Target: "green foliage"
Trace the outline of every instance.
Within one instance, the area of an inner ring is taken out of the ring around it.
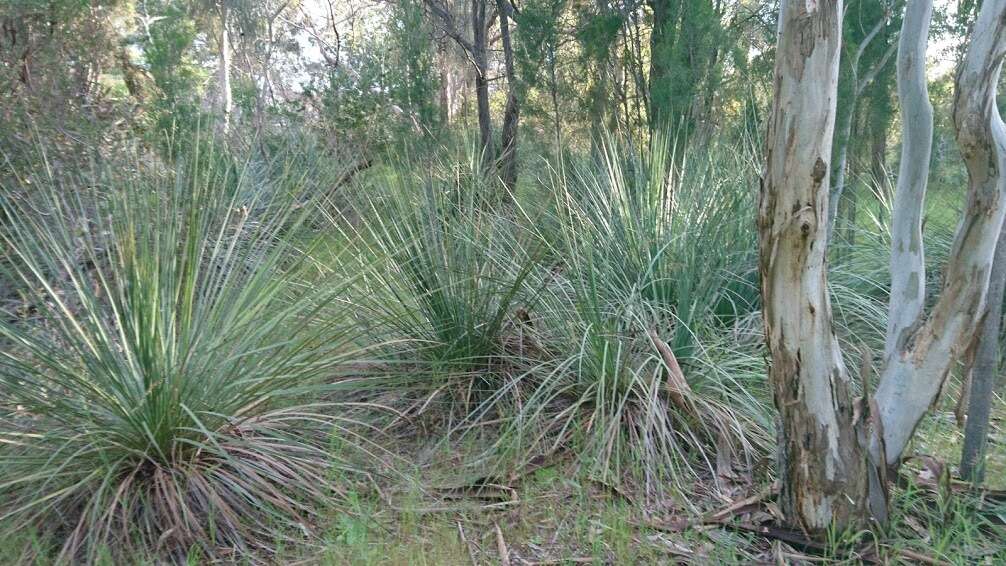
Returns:
[[[0,0],[0,132],[0,182],[9,182],[18,175],[44,167],[39,150],[40,145],[50,150],[59,149],[63,158],[54,168],[71,170],[85,166],[89,160],[100,153],[94,146],[97,140],[111,150],[125,144],[123,128],[116,122],[129,115],[129,109],[101,84],[99,71],[115,64],[117,41],[116,18],[127,9],[118,1],[96,0],[89,2],[74,0]]]
[[[160,137],[160,132],[183,132],[186,136],[197,127],[199,95],[206,76],[205,70],[193,59],[192,46],[199,32],[195,22],[181,3],[167,1],[157,15],[159,20],[149,25],[143,48],[145,62],[157,88],[157,96],[154,102],[155,126],[154,135]]]
[[[719,49],[727,38],[723,31],[718,8],[707,0],[652,0],[650,4],[653,10],[653,30],[651,36],[651,57],[649,95],[649,114],[651,129],[658,130],[670,128],[677,142],[684,143],[689,137],[701,110],[697,114],[695,106],[705,104],[704,97],[715,90],[718,85],[720,70]]]
[[[394,63],[387,78],[389,82],[389,97],[392,103],[400,106],[408,118],[416,123],[416,127],[428,129],[435,127],[438,115],[435,105],[438,86],[435,73],[434,51],[429,24],[424,16],[425,11],[420,0],[406,0],[395,4],[389,29],[392,51],[395,55]]]
[[[559,18],[567,0],[540,0],[525,4],[519,13],[514,14],[515,31],[514,36],[516,41],[515,58],[517,73],[525,82],[532,83],[540,76],[538,71],[542,61],[550,51],[554,51],[559,40]]]
[[[687,159],[680,170],[671,167],[673,156],[670,144],[658,140],[645,155],[609,144],[600,162],[578,161],[556,174],[552,190],[556,200],[556,219],[561,231],[561,249],[556,255],[570,257],[569,270],[586,286],[582,294],[594,296],[603,309],[618,311],[622,305],[643,301],[667,312],[676,324],[671,345],[678,356],[687,360],[693,352],[692,336],[710,325],[727,324],[754,311],[757,305],[755,233],[753,224],[746,219],[754,204],[754,195],[743,172],[752,170],[752,161],[726,148],[714,148],[705,158]]]
[[[325,453],[326,438],[338,424],[324,404],[304,395],[318,390],[327,374],[348,354],[346,329],[338,317],[317,318],[317,312],[339,292],[340,284],[321,288],[305,284],[300,267],[304,257],[294,236],[310,208],[296,208],[288,193],[241,191],[243,177],[230,183],[231,170],[206,167],[197,151],[187,167],[171,173],[146,172],[130,180],[109,171],[78,192],[66,192],[51,179],[38,179],[44,186],[32,202],[5,192],[0,202],[10,222],[3,235],[22,283],[30,314],[25,319],[0,321],[0,339],[7,342],[0,357],[0,401],[6,409],[0,435],[1,511],[7,528],[33,528],[60,537],[64,561],[95,560],[104,546],[119,560],[135,550],[180,556],[195,548],[212,557],[222,547],[268,552],[277,536],[302,531],[305,519],[335,501],[337,492],[325,471],[340,464]]]
[[[623,15],[615,11],[606,11],[594,14],[590,12],[583,14],[582,25],[578,27],[575,36],[583,52],[585,58],[598,61],[606,61],[610,57],[612,47],[618,38],[618,34],[624,22]]]
[[[371,36],[349,44],[345,56],[352,59],[352,69],[338,67],[321,80],[314,78],[309,89],[321,97],[326,128],[341,136],[349,134],[356,143],[371,145],[374,151],[380,151],[408,136],[421,137],[437,130],[439,117],[436,104],[439,85],[435,67],[432,33],[421,3],[417,0],[395,2],[388,10],[387,26]]]
[[[402,164],[377,180],[377,187],[368,188],[354,208],[359,224],[345,217],[336,223],[346,241],[353,242],[355,261],[348,269],[362,272],[354,303],[361,325],[372,329],[376,342],[403,340],[430,365],[438,387],[443,378],[484,368],[505,350],[503,335],[513,308],[528,298],[527,279],[535,265],[533,250],[522,246],[521,228],[508,218],[493,212],[489,191],[478,168],[474,152],[467,164],[430,175],[412,171],[422,165]]]

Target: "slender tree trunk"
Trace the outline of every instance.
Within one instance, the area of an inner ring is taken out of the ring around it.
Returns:
[[[651,37],[650,96],[650,131],[665,130],[674,145],[680,147],[687,145],[704,111],[704,90],[714,89],[717,82],[716,64],[720,25],[719,3],[708,0],[649,0],[653,15],[653,25]],[[675,152],[678,163],[684,152]]]
[[[834,177],[829,197],[828,226],[828,240],[831,241],[834,230],[839,208],[845,188],[846,182],[848,153],[854,119],[855,119],[857,97],[854,93],[852,100],[848,104],[840,122],[836,139],[839,146],[836,152],[834,171]]]
[[[844,193],[844,198],[840,207],[839,216],[842,220],[843,234],[842,239],[846,250],[850,250],[855,243],[857,214],[858,214],[858,201],[860,196],[858,190],[852,190]],[[832,226],[832,230],[836,229]]]
[[[862,526],[867,518],[868,473],[865,458],[854,423],[849,377],[833,330],[826,275],[826,255],[829,177],[836,104],[843,8],[841,0],[824,0],[814,3],[797,0],[782,0],[775,70],[775,93],[766,142],[767,156],[759,208],[760,267],[766,340],[772,361],[769,376],[780,417],[781,510],[789,522],[814,533],[832,527]]]
[[[550,97],[552,105],[555,148],[556,157],[560,155],[562,146],[561,124],[561,120],[558,95],[558,85],[556,67],[556,47],[555,42],[551,42],[549,49],[549,76]]]
[[[840,124],[836,132],[836,147],[828,217],[828,237],[830,242],[834,232],[834,226],[847,181],[848,155],[850,141],[858,107],[858,102],[864,91],[886,65],[894,53],[895,45],[891,45],[876,63],[860,76],[860,62],[867,48],[888,24],[890,14],[885,14],[864,37],[855,51],[850,56],[848,63],[852,85],[844,113],[841,116]]]
[[[471,40],[467,28],[459,28],[455,16],[455,2],[442,3],[438,0],[422,0],[430,13],[438,20],[444,33],[454,41],[464,54],[464,61],[457,61],[444,42],[438,43],[438,53],[440,57],[441,84],[440,96],[441,122],[445,125],[454,121],[459,114],[466,116],[468,103],[467,75],[473,71],[477,95],[478,116],[483,165],[488,172],[494,159],[490,117],[487,73],[488,65],[486,30],[486,0],[471,0],[468,22],[472,24]]]
[[[591,155],[595,156],[599,155],[602,140],[604,135],[605,121],[605,99],[607,91],[606,83],[607,79],[606,74],[605,64],[598,62],[598,71],[595,76],[594,82],[591,86],[590,92],[591,112],[590,136],[591,146]]]
[[[439,102],[440,124],[441,128],[448,128],[452,122],[451,103],[452,89],[448,48],[446,39],[444,38],[437,42],[437,56],[439,60]]]
[[[897,62],[897,85],[902,127],[902,141],[900,162],[891,220],[892,250],[890,261],[891,285],[888,322],[885,346],[885,359],[895,356],[904,346],[908,338],[907,334],[921,319],[925,298],[925,266],[922,233],[922,204],[926,197],[933,132],[933,108],[929,99],[925,66],[929,29],[932,13],[932,0],[910,0],[907,5],[900,35]]]
[[[651,133],[664,126],[663,122],[666,118],[663,97],[659,95],[659,91],[665,90],[670,79],[670,62],[673,43],[675,26],[672,20],[672,14],[681,0],[648,0],[652,12],[653,22],[650,40],[650,49],[651,57],[649,73],[650,98],[651,104],[648,110],[648,116]]]
[[[891,196],[891,189],[887,171],[886,155],[887,149],[887,123],[879,124],[875,122],[871,126],[871,163],[870,168],[872,181],[879,198],[883,199],[888,203]],[[884,222],[886,218],[884,207],[880,206],[878,216]]]
[[[596,68],[589,90],[589,97],[591,108],[590,127],[591,156],[599,155],[600,145],[606,125],[605,120],[607,102],[610,54],[593,61]],[[603,0],[595,0],[596,7],[601,14],[607,9],[607,2]]]
[[[486,19],[486,0],[472,0],[472,23],[473,31],[472,56],[475,69],[475,84],[478,124],[483,163],[487,172],[495,162],[496,156],[492,136],[491,116],[489,103],[488,78],[487,32]]]
[[[887,150],[887,123],[880,125],[874,123],[871,127],[871,161],[870,168],[872,180],[878,191],[885,195],[889,195],[887,172],[886,154]]]
[[[1006,290],[1006,224],[1000,233],[992,269],[985,316],[980,333],[978,347],[970,374],[969,385],[967,415],[960,467],[961,478],[979,483],[984,478],[984,462],[994,385],[998,379],[1000,362],[1000,338],[1004,290]]]
[[[229,130],[233,103],[230,77],[231,73],[231,50],[228,26],[228,0],[222,0],[220,4],[221,32],[219,46],[219,70],[221,125],[221,132],[227,134]]]
[[[506,0],[497,0],[497,6],[504,57],[504,64],[507,81],[507,100],[504,112],[501,135],[500,173],[503,184],[506,190],[511,193],[516,189],[518,171],[517,162],[517,139],[519,127],[519,112],[518,87],[514,66],[514,58],[509,25],[509,5]]]
[[[631,39],[632,67],[635,88],[634,107],[636,118],[636,126],[643,132],[647,126],[643,116],[645,110],[647,116],[651,115],[650,87],[647,82],[643,64],[641,30],[637,11],[633,11],[630,18],[632,26],[629,35]]]
[[[969,175],[968,201],[952,250],[941,295],[929,316],[920,324],[921,299],[924,295],[921,261],[912,262],[914,252],[921,256],[921,239],[917,233],[914,216],[921,213],[922,200],[912,201],[906,194],[895,197],[909,210],[898,212],[912,218],[894,228],[905,231],[893,236],[893,253],[907,255],[905,264],[892,264],[892,300],[886,359],[876,396],[882,423],[882,446],[888,465],[897,465],[920,420],[937,399],[952,365],[973,344],[980,316],[984,311],[993,258],[1006,212],[1006,178],[1000,173],[1006,170],[1006,128],[996,106],[996,89],[1006,48],[1006,0],[986,0],[982,4],[955,87],[954,119],[958,141]],[[932,9],[928,0],[919,0],[909,4],[924,4],[927,15]],[[913,66],[922,67],[924,59],[920,54],[913,58]],[[922,161],[903,161],[902,166],[917,167]]]

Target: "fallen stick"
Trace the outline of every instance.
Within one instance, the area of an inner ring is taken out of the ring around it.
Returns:
[[[472,566],[479,566],[478,562],[476,558],[475,552],[471,544],[467,538],[464,531],[461,521],[457,521],[457,525],[459,533],[460,539],[467,549]]]
[[[501,530],[497,522],[493,524],[495,529],[497,546],[500,557],[500,562],[501,566],[511,566],[508,549]]]
[[[778,486],[773,484],[753,495],[735,502],[720,510],[693,520],[683,518],[670,523],[659,523],[652,521],[641,523],[633,522],[636,526],[649,528],[663,532],[676,533],[695,527],[706,525],[721,525],[738,514],[755,509],[766,499],[778,493]]]

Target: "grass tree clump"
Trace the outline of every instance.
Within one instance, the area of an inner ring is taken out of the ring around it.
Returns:
[[[541,267],[542,293],[531,314],[531,341],[548,353],[542,361],[503,388],[476,415],[489,415],[489,405],[513,397],[517,389],[525,391],[497,447],[510,454],[547,453],[574,446],[590,473],[607,481],[640,480],[649,495],[667,494],[666,486],[676,485],[682,494],[698,476],[731,475],[734,462],[749,463],[767,450],[771,427],[762,381],[764,366],[757,360],[734,371],[717,371],[724,349],[756,356],[759,341],[735,342],[719,338],[721,334],[751,334],[752,317],[757,317],[753,232],[740,212],[752,202],[745,183],[731,169],[720,173],[712,160],[686,180],[674,177],[670,149],[659,145],[644,157],[610,144],[599,161],[570,163],[555,169],[550,192],[556,197],[551,218],[532,226],[555,264]]]
[[[686,359],[693,353],[695,333],[749,314],[758,307],[754,227],[748,219],[754,203],[754,193],[748,180],[753,161],[722,147],[713,147],[707,154],[675,160],[673,147],[658,136],[644,154],[609,142],[596,160],[574,162],[554,173],[551,191],[556,200],[556,223],[559,228],[557,255],[566,259],[569,276],[587,286],[608,308],[644,302],[670,314],[675,324],[669,341],[677,356]]]
[[[510,406],[513,416],[496,448],[523,461],[532,455],[573,449],[586,472],[615,486],[627,481],[649,496],[662,498],[671,493],[688,494],[697,478],[733,477],[735,469],[747,469],[770,446],[771,426],[768,406],[763,394],[763,363],[753,353],[743,358],[749,363],[720,366],[722,356],[737,361],[732,352],[745,353],[745,347],[722,339],[697,340],[688,366],[682,366],[667,341],[673,334],[672,316],[642,301],[614,310],[599,303],[590,288],[577,289],[573,281],[562,279],[540,300],[533,341],[550,344],[550,357],[511,382],[484,406],[510,398],[519,390],[525,391],[518,406]]]
[[[524,229],[497,208],[473,158],[470,169],[459,168],[445,173],[418,173],[405,166],[394,167],[378,178],[375,185],[364,190],[349,214],[333,220],[346,241],[350,241],[355,261],[341,267],[360,274],[349,301],[361,327],[368,330],[372,342],[396,345],[392,354],[411,366],[406,370],[424,390],[450,389],[470,401],[483,398],[499,387],[497,367],[508,358],[508,337],[516,311],[526,307],[536,294],[529,282],[537,264]]]
[[[113,174],[97,177],[78,190],[43,178],[30,199],[5,190],[0,203],[9,221],[2,234],[10,263],[22,283],[23,316],[0,320],[0,518],[5,529],[30,529],[57,542],[62,561],[94,561],[102,552],[132,559],[145,554],[174,557],[267,551],[286,536],[305,537],[315,518],[339,496],[331,471],[340,465],[325,450],[334,431],[341,430],[332,409],[306,396],[346,357],[348,336],[338,319],[320,320],[317,314],[336,290],[316,290],[298,276],[304,238],[295,236],[309,207],[291,207],[288,192],[245,189],[242,175],[200,166],[199,157],[172,174],[153,171],[122,185]]]

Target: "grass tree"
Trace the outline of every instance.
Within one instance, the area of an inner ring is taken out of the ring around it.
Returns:
[[[61,184],[42,179],[32,200],[10,191],[0,194],[0,209],[9,220],[0,236],[29,305],[23,319],[0,319],[0,464],[0,533],[28,532],[61,543],[60,562],[90,563],[107,554],[116,560],[143,560],[145,552],[178,561],[235,552],[271,553],[279,540],[302,540],[321,515],[338,506],[340,465],[327,450],[344,422],[334,404],[311,399],[354,349],[352,329],[341,317],[319,315],[343,287],[321,288],[304,282],[303,223],[313,207],[292,207],[285,190],[267,191],[252,186],[248,170],[236,179],[199,159],[175,174],[122,181],[111,173],[93,178],[89,188],[63,192]]]
[[[924,56],[933,3],[927,0],[909,1],[901,35],[898,59],[899,85],[905,135],[892,238],[892,284],[889,327],[879,385],[874,400],[852,398],[852,383],[835,336],[827,291],[826,262],[829,160],[834,126],[843,7],[840,0],[811,3],[783,1],[781,9],[775,77],[775,96],[768,129],[767,156],[759,213],[760,250],[766,338],[772,359],[770,379],[781,419],[782,507],[788,521],[811,531],[861,525],[871,518],[887,520],[886,469],[896,467],[919,421],[936,400],[953,362],[974,340],[989,283],[993,253],[1006,208],[1006,184],[999,172],[1006,166],[1006,130],[995,106],[995,92],[1006,44],[1005,0],[984,2],[956,83],[954,122],[969,175],[969,200],[958,230],[942,294],[930,313],[925,314],[921,213],[926,181],[925,171],[904,171],[928,163],[933,119],[925,91]]]

